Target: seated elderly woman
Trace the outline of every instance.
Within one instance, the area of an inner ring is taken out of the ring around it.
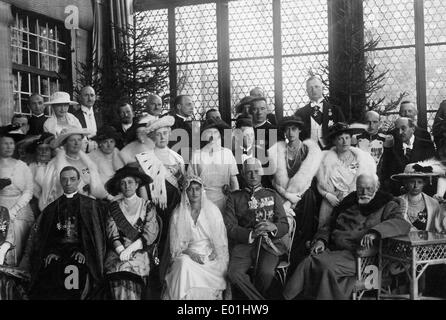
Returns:
[[[107,182],[106,187],[109,193],[114,196],[122,194],[122,198],[109,204],[109,214],[106,225],[106,232],[109,245],[106,256],[105,265],[105,273],[110,274],[124,272],[135,274],[142,282],[147,283],[150,270],[150,263],[147,249],[156,239],[159,231],[154,204],[139,197],[136,193],[138,187],[147,184],[152,181],[149,177],[143,174],[135,167],[125,166],[116,172],[112,179]],[[142,287],[130,279],[119,277],[111,282],[112,297],[116,300],[140,300],[142,296]]]
[[[438,201],[424,193],[423,189],[427,182],[435,177],[442,176],[444,177],[446,169],[439,161],[433,160],[428,160],[423,162],[408,164],[405,168],[404,173],[396,174],[392,176],[393,180],[401,182],[404,186],[406,193],[400,196],[405,203],[403,216],[406,220],[411,223],[413,230],[422,230],[441,233],[446,233],[446,215],[444,209],[440,205]]]
[[[159,280],[164,279],[169,254],[167,237],[170,220],[173,211],[181,199],[180,185],[185,171],[185,166],[183,158],[177,153],[171,150],[168,146],[171,130],[175,120],[173,116],[165,116],[158,119],[154,119],[148,123],[146,130],[146,135],[152,140],[155,145],[153,150],[136,155],[136,159],[143,170],[154,182],[147,186],[146,185],[148,198],[155,204],[156,210],[162,222],[162,227],[160,232],[159,251],[162,257],[160,260],[159,271]],[[162,285],[160,281],[159,285]]]
[[[321,165],[317,175],[317,187],[319,192],[323,198],[320,209],[319,216],[319,227],[329,222],[333,208],[339,205],[340,201],[349,194],[356,190],[356,180],[358,176],[364,173],[368,173],[375,174],[377,169],[376,163],[370,154],[359,149],[351,146],[352,133],[357,130],[344,123],[337,123],[328,128],[328,134],[325,138],[327,143],[334,145],[330,150],[323,151],[323,157]]]
[[[203,300],[222,299],[222,292],[226,287],[225,276],[229,258],[226,229],[219,209],[206,196],[201,179],[195,176],[188,176],[185,180],[180,204],[173,212],[170,227],[170,250],[172,262],[165,278],[166,284],[164,299],[177,300],[193,300],[198,299]]]
[[[332,223],[319,229],[314,238],[310,255],[301,262],[287,283],[283,294],[286,299],[292,299],[301,294],[308,298],[328,300],[339,299],[349,299],[352,293],[356,279],[355,277],[356,265],[354,255],[355,251],[362,248],[369,249],[376,245],[378,240],[408,233],[411,225],[404,219],[401,206],[401,200],[379,190],[379,183],[377,175],[361,174],[356,181],[356,190],[343,199],[339,205],[334,209]]]

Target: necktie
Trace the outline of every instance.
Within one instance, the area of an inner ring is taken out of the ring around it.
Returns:
[[[312,113],[311,115],[314,120],[320,125],[322,124],[322,113],[320,109],[320,106],[316,105],[315,105],[313,106],[312,107]]]

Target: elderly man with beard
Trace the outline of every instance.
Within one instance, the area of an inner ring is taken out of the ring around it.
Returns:
[[[292,299],[301,293],[306,298],[322,300],[338,300],[350,298],[355,284],[355,258],[354,253],[358,250],[373,250],[380,239],[392,237],[408,233],[411,225],[403,219],[401,200],[379,190],[379,181],[376,175],[361,174],[357,180],[357,191],[353,192],[346,197],[342,201],[334,210],[331,223],[320,228],[313,239],[310,255],[301,262],[285,287],[284,294],[285,299]]]

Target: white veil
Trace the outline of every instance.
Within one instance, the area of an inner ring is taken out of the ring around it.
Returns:
[[[216,258],[222,271],[226,271],[229,260],[228,245],[226,228],[220,211],[217,206],[207,199],[204,188],[202,188],[201,206],[200,217],[200,222],[206,235],[210,241],[214,251],[217,256]],[[196,182],[203,186],[201,179],[196,176],[187,176],[184,181],[181,201],[174,211],[171,220],[169,233],[170,241],[170,250],[172,258],[178,257],[188,247],[192,231],[189,221],[191,214],[191,206],[186,191],[192,182]]]

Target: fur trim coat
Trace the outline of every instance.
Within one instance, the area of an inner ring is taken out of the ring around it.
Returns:
[[[70,165],[67,161],[65,150],[62,148],[57,151],[57,155],[48,164],[45,176],[42,182],[42,190],[41,199],[39,199],[39,207],[41,211],[52,202],[58,198],[63,194],[63,190],[59,178],[60,173],[63,168]],[[89,173],[89,181],[83,181],[82,178],[78,187],[79,193],[89,196],[93,196],[100,199],[104,198],[107,194],[102,183],[97,166],[89,157],[86,153],[80,150],[79,155],[80,159],[88,169]],[[90,192],[86,193],[83,189],[86,184],[90,184]]]
[[[323,197],[326,192],[334,194],[336,193],[335,187],[331,180],[331,176],[336,168],[342,166],[342,163],[335,151],[335,146],[329,150],[323,151],[323,159],[320,168],[317,173],[318,187],[319,191]],[[377,168],[376,163],[373,158],[370,154],[358,148],[354,147],[350,147],[350,150],[355,156],[359,166],[356,172],[356,178],[360,175],[365,173],[372,174],[376,174]],[[356,191],[356,186],[354,186],[354,190],[350,190],[350,192]]]
[[[291,178],[288,176],[286,160],[286,153],[287,147],[286,142],[280,141],[273,145],[268,151],[271,166],[274,173],[273,182],[273,186],[277,189],[283,188],[287,192],[292,193],[296,193],[302,196],[309,187],[318,170],[322,160],[323,154],[317,143],[310,139],[303,141],[303,146],[307,147],[308,152],[297,173]]]

